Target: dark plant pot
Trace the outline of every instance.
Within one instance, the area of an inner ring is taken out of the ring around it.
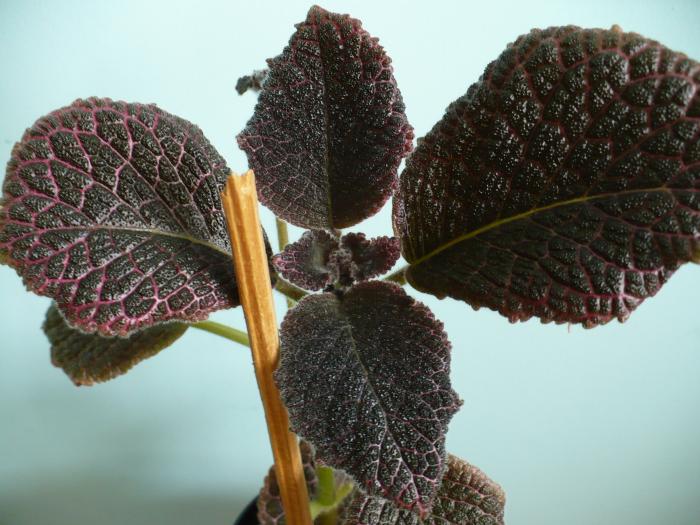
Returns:
[[[257,517],[257,496],[245,507],[243,511],[239,516],[234,523],[234,525],[259,525]]]

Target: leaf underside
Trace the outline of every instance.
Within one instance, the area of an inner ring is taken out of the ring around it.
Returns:
[[[398,166],[402,158],[411,150],[413,133],[404,113],[404,105],[392,72],[391,61],[377,41],[362,28],[360,22],[345,15],[330,13],[314,5],[304,22],[300,23],[282,54],[268,61],[269,69],[253,116],[237,139],[257,177],[259,199],[278,216],[295,225],[312,229],[331,229],[352,226],[378,211],[394,190]]]
[[[170,322],[147,328],[132,334],[128,337],[105,337],[95,334],[87,334],[69,325],[56,307],[52,305],[47,312],[43,328],[51,344],[51,360],[54,365],[62,369],[76,385],[81,386],[107,381],[125,373],[141,361],[153,356],[176,341],[187,329],[187,324]]]
[[[311,230],[304,233],[299,240],[287,246],[283,251],[272,258],[273,265],[284,278],[296,285],[309,290],[320,290],[334,284],[347,287],[356,282],[364,281],[385,273],[393,266],[400,255],[399,243],[396,238],[382,236],[370,239],[361,233],[348,233],[339,239],[322,230]]]
[[[421,518],[414,513],[398,509],[385,499],[370,497],[358,490],[350,496],[351,500],[344,510],[342,525],[503,525],[504,517],[505,495],[500,487],[477,468],[454,456],[448,455],[448,465],[433,508],[429,515]]]
[[[425,515],[429,510],[445,465],[444,435],[449,421],[461,404],[449,381],[450,346],[442,327],[426,307],[410,297],[399,287],[391,283],[371,281],[356,285],[340,298],[332,293],[307,296],[286,316],[281,328],[281,356],[276,378],[294,430],[315,445],[318,458],[329,465],[347,472],[368,492],[394,501],[399,506]]]
[[[6,257],[32,291],[53,298],[70,323],[88,332],[96,331],[104,335],[123,335],[154,323],[172,320],[204,320],[212,311],[239,304],[228,236],[219,195],[229,171],[225,163],[196,126],[153,105],[130,104],[95,98],[77,101],[38,120],[13,149],[3,186],[3,207],[0,211],[0,258]]]
[[[616,318],[622,321],[646,298],[655,294],[677,268],[700,250],[700,64],[638,35],[614,30],[584,30],[573,26],[533,31],[510,45],[463,97],[454,102],[407,162],[394,203],[394,227],[406,259],[412,263],[405,276],[419,290],[466,301],[474,307],[487,306],[516,321],[536,316],[545,321],[580,323],[590,327]]]

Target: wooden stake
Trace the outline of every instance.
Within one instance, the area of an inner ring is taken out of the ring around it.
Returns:
[[[279,360],[279,341],[268,264],[259,216],[254,174],[249,170],[242,177],[232,173],[221,196],[230,236],[238,288],[250,340],[257,380],[264,408],[275,464],[275,468],[287,524],[292,525],[311,525],[308,494],[296,435],[289,431],[289,419],[272,376]]]

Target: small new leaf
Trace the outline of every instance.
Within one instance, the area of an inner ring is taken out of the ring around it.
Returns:
[[[259,494],[257,502],[258,514],[258,520],[261,525],[282,525],[286,523],[279,485],[277,479],[274,464],[269,470]],[[310,499],[315,498],[317,483],[318,482],[315,470],[315,461],[312,447],[308,442],[301,440],[299,444],[304,474]]]
[[[356,282],[361,282],[386,273],[393,267],[400,255],[400,245],[397,238],[382,236],[368,240],[363,233],[349,233],[341,237],[339,251],[331,256],[330,266],[335,268],[340,282],[349,285]]]
[[[404,105],[392,72],[391,61],[377,41],[363,29],[360,22],[345,15],[330,13],[315,5],[310,10],[305,21],[299,24],[282,54],[268,61],[269,71],[262,87],[254,114],[238,137],[238,143],[247,154],[250,166],[256,173],[260,201],[278,216],[295,225],[310,229],[329,229],[349,227],[377,212],[395,189],[398,164],[411,149],[413,133],[404,113]]]
[[[194,321],[205,319],[212,311],[239,304],[229,241],[219,195],[229,171],[225,163],[196,126],[153,105],[132,104],[93,98],[77,101],[38,120],[14,148],[7,169],[0,212],[0,258],[16,269],[32,292],[52,297],[71,324],[85,331],[107,335],[124,335],[155,323],[173,320]]]
[[[284,525],[286,521],[274,465],[269,470],[257,500],[258,518],[260,525]],[[305,479],[309,496],[313,502],[317,497],[319,480],[317,473],[317,464],[312,446],[306,440],[300,440],[299,444]],[[347,486],[350,482],[347,476],[341,471],[333,471],[334,484],[336,488]],[[333,510],[342,510],[344,505],[350,500],[347,496],[340,502],[341,493],[337,501],[332,502],[337,506]],[[317,516],[313,522],[319,524],[326,523],[321,516]]]
[[[394,226],[409,266],[406,279],[419,290],[463,300],[475,307],[487,306],[515,321],[537,316],[544,321],[579,323],[590,327],[615,319],[624,320],[644,300],[656,293],[677,268],[700,251],[700,64],[634,33],[567,27],[540,29],[520,37],[487,67],[480,81],[454,102],[408,160],[394,203]]]
[[[286,279],[296,285],[308,290],[321,290],[333,282],[335,278],[328,266],[331,253],[338,249],[338,239],[323,230],[313,230],[304,232],[299,240],[286,246],[283,251],[273,257],[272,262],[276,270]]]
[[[397,508],[382,498],[368,496],[361,491],[356,489],[350,502],[346,507],[341,521],[342,525],[504,525],[505,494],[501,488],[477,468],[454,456],[449,455],[447,469],[431,512],[422,518],[413,513]]]
[[[385,273],[393,266],[400,255],[398,239],[383,236],[367,240],[363,233],[348,233],[339,239],[322,230],[306,231],[299,240],[287,246],[283,252],[274,256],[273,265],[283,277],[296,285],[309,290],[320,290],[332,285],[339,287],[348,287],[354,283],[364,281]]]
[[[294,430],[316,447],[317,458],[350,474],[368,493],[390,499],[399,506],[424,515],[429,512],[445,467],[444,441],[448,423],[461,403],[449,384],[450,346],[442,326],[427,308],[410,297],[397,285],[380,281],[370,281],[356,285],[340,296],[330,293],[307,296],[286,316],[281,328],[281,354],[279,367],[275,375]]]
[[[125,338],[119,337],[105,337],[95,334],[87,334],[69,325],[56,307],[52,305],[47,312],[43,328],[51,344],[51,360],[54,365],[62,369],[77,386],[87,386],[107,381],[125,373],[141,361],[153,356],[176,341],[188,329],[185,323],[164,323],[136,332]]]

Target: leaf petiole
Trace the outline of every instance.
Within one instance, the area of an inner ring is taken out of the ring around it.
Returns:
[[[206,320],[191,325],[191,327],[218,335],[245,346],[250,346],[249,338],[247,333],[242,331],[214,321]]]
[[[349,482],[343,483],[337,487],[335,484],[335,476],[332,468],[327,466],[320,466],[315,469],[318,478],[317,495],[310,503],[310,508],[312,520],[314,520],[321,515],[328,515],[331,519],[327,520],[331,523],[335,523],[335,514],[338,507],[353,489],[353,484]]]
[[[405,265],[382,279],[382,280],[396,283],[403,286],[407,283],[405,273],[408,268],[408,265]]]

